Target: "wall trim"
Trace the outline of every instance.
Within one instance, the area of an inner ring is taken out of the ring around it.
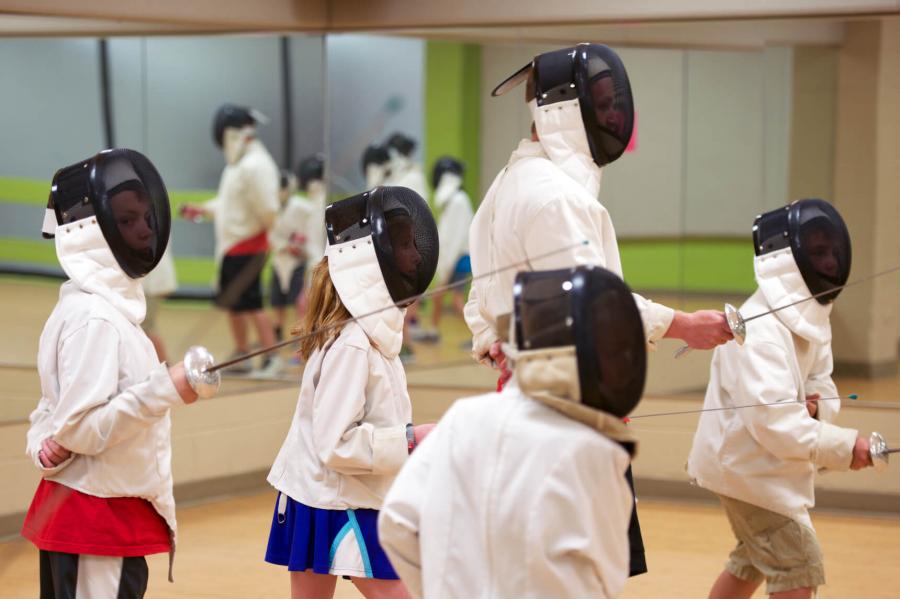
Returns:
[[[900,517],[900,494],[892,494],[821,489],[816,488],[816,504],[814,510],[831,510],[848,511],[882,517]],[[707,504],[719,504],[713,493],[695,485],[686,480],[672,480],[635,477],[635,487],[639,498]]]
[[[176,484],[173,490],[177,505],[184,507],[203,502],[228,499],[234,496],[262,492],[270,488],[266,480],[269,468],[244,473]],[[816,489],[816,510],[833,510],[848,511],[881,517],[900,517],[900,494],[890,494]],[[713,494],[684,480],[672,480],[635,477],[635,485],[639,498],[707,504],[718,504]],[[26,512],[19,512],[0,516],[0,542],[18,536]]]
[[[879,378],[892,377],[898,375],[898,360],[896,359],[878,362],[858,362],[843,360],[835,360],[833,372],[834,376],[872,379]],[[897,352],[900,353],[900,347]]]

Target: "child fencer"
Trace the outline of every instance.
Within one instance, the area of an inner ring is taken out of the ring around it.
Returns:
[[[413,425],[404,369],[398,357],[402,340],[404,305],[426,289],[435,271],[438,250],[436,225],[426,202],[411,190],[399,187],[381,187],[330,205],[324,212],[328,242],[324,259],[313,269],[308,312],[296,332],[309,335],[301,341],[301,356],[307,361],[293,422],[267,479],[278,492],[265,560],[288,568],[294,597],[332,597],[337,576],[349,577],[365,596],[408,597],[380,545],[376,529],[377,514],[387,491],[411,451],[430,429],[430,425]]]
[[[748,323],[745,344],[730,343],[715,349],[704,407],[712,410],[701,414],[688,463],[688,473],[699,485],[718,495],[738,543],[710,593],[711,599],[748,599],[765,579],[767,593],[780,599],[808,599],[825,580],[821,551],[808,511],[814,504],[814,482],[817,469],[839,470],[858,469],[871,465],[868,441],[854,430],[833,425],[841,404],[831,375],[833,366],[830,314],[839,291],[826,292],[847,282],[851,260],[850,236],[843,220],[835,208],[822,200],[806,199],[758,216],[753,226],[754,266],[758,288],[739,310],[745,316],[760,314],[819,293],[823,295]]]

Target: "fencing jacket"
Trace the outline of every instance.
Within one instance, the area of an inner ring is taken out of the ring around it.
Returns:
[[[432,598],[551,598],[616,597],[621,593],[629,570],[628,528],[633,498],[624,476],[630,457],[619,445],[602,434],[525,395],[512,378],[502,392],[456,401],[410,458],[387,495],[379,520],[379,538],[396,570],[414,596]]]
[[[399,186],[408,188],[414,191],[422,197],[426,199],[428,191],[428,186],[424,175],[420,166],[409,158],[398,154],[392,157],[389,164],[389,170],[388,175],[382,183],[383,186]]]
[[[522,140],[504,169],[493,182],[475,216],[469,231],[469,243],[473,274],[476,278],[473,282],[465,309],[465,318],[473,336],[473,355],[480,360],[497,338],[497,317],[512,312],[512,284],[519,270],[550,270],[586,264],[599,265],[622,277],[622,271],[615,232],[608,212],[597,199],[600,182],[600,170],[590,160],[584,161],[578,152],[569,152],[569,160],[551,158],[545,148],[553,142],[553,135],[539,142]],[[674,310],[634,295],[642,316],[646,338],[651,344],[667,332],[674,315]],[[565,141],[556,144],[564,150]],[[510,265],[518,266],[494,272]],[[557,154],[566,155],[561,149]]]
[[[214,219],[215,235],[215,257],[217,264],[232,246],[269,230],[273,225],[280,208],[278,196],[280,173],[276,164],[262,143],[254,138],[247,142],[246,150],[235,163],[225,165],[216,197],[203,205],[205,214]]]
[[[434,197],[436,208],[441,211],[439,225],[440,254],[435,276],[435,280],[439,285],[448,283],[455,267],[460,258],[468,253],[468,232],[474,215],[469,196],[461,187],[462,180],[454,173],[446,173],[442,176]]]
[[[287,437],[268,476],[271,485],[296,501],[321,509],[379,508],[396,474],[407,459],[406,425],[413,420],[404,369],[399,358],[404,312],[392,305],[370,237],[330,246],[326,249],[331,277],[344,305],[357,320],[345,325],[336,339],[312,353],[304,371],[297,408]]]
[[[145,300],[140,281],[128,277],[120,268],[94,219],[85,219],[56,228],[55,241],[60,264],[70,279],[61,286],[59,300],[42,331],[37,359],[43,397],[30,417],[31,424],[27,436],[27,451],[45,478],[96,497],[139,497],[148,500],[169,525],[174,545],[176,528],[175,505],[172,492],[170,408],[183,404],[165,365],[159,362],[153,345],[139,326],[145,315]],[[70,459],[54,468],[42,469],[38,456],[43,440],[50,437],[73,453]]]
[[[292,195],[284,206],[268,236],[270,247],[272,251],[272,267],[278,278],[282,293],[287,294],[290,288],[291,276],[296,268],[306,263],[308,271],[321,259],[324,248],[324,204],[320,207],[317,200],[299,195]],[[302,255],[295,255],[289,249],[294,243],[291,238],[296,235],[301,235],[306,239],[302,244]]]
[[[810,417],[805,404],[805,397],[818,393],[822,398],[837,397],[837,390],[831,378],[833,363],[829,315],[832,307],[812,300],[748,323],[746,342],[742,347],[732,341],[715,349],[704,408],[714,408],[781,403],[780,405],[705,412],[701,415],[688,462],[688,473],[701,486],[714,492],[774,511],[811,526],[807,510],[814,505],[814,481],[817,468],[844,470],[849,468],[858,431],[831,425],[840,410],[840,401],[819,401],[817,418]],[[755,271],[759,288],[739,310],[746,318],[810,295],[788,247],[776,252],[755,258]]]

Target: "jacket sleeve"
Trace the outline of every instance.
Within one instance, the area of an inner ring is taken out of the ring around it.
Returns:
[[[670,327],[675,314],[675,310],[647,299],[638,294],[634,293],[633,296],[640,312],[644,328],[645,337],[650,348],[655,350],[657,341],[663,337]]]
[[[217,196],[199,205],[200,208],[203,212],[205,217],[209,219],[215,219],[217,210],[220,203],[219,197]]]
[[[598,455],[586,447],[560,460],[556,467],[539,489],[536,500],[531,506],[531,529],[525,539],[531,558],[525,566],[538,580],[546,582],[546,588],[566,589],[567,597],[616,597],[621,593],[628,575],[629,555],[628,529],[633,500],[624,475],[628,457],[616,448],[619,454]],[[598,494],[602,494],[603,500],[598,500]]]
[[[75,454],[95,455],[133,436],[164,416],[170,408],[183,403],[164,364],[159,364],[146,380],[119,391],[119,335],[112,324],[102,319],[89,319],[87,323],[62,341],[58,354],[60,381],[60,397],[52,417],[52,435],[55,441]]]
[[[389,557],[391,563],[413,596],[419,598],[424,596],[420,539],[420,520],[429,490],[428,480],[430,471],[433,466],[435,453],[444,445],[444,435],[453,417],[451,409],[415,450],[399,473],[388,493],[379,515],[378,524],[379,540]]]
[[[366,421],[365,404],[370,371],[367,350],[349,345],[339,345],[330,347],[324,358],[314,397],[313,414],[313,442],[317,455],[328,468],[346,475],[376,474],[383,475],[396,473],[407,459],[406,422],[382,428]]]
[[[858,434],[856,430],[843,428],[810,417],[804,402],[798,401],[799,393],[793,373],[789,367],[789,357],[782,347],[770,342],[749,342],[740,348],[731,348],[730,355],[740,358],[729,360],[733,376],[722,384],[741,405],[768,404],[764,407],[739,408],[735,410],[753,438],[770,452],[784,460],[804,460],[832,470],[847,470],[850,466],[854,444]]]
[[[47,397],[42,397],[36,408],[29,416],[30,426],[26,436],[27,443],[26,452],[43,475],[50,475],[60,471],[72,461],[74,454],[69,458],[55,467],[45,468],[38,457],[42,447],[42,442],[52,436],[52,420],[53,412]]]
[[[832,378],[833,364],[833,357],[830,344],[824,344],[819,350],[816,360],[805,384],[805,391],[807,396],[818,393],[821,398],[834,398],[838,397],[838,391]],[[818,402],[817,418],[824,422],[834,422],[840,410],[841,401],[836,399],[824,399]]]
[[[474,281],[470,288],[468,299],[464,308],[464,318],[473,336],[473,343],[472,354],[475,359],[479,361],[485,361],[492,344],[499,339],[497,334],[480,313],[478,289],[479,281]]]

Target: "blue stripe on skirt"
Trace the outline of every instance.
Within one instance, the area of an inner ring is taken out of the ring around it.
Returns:
[[[279,519],[278,500],[277,496],[265,558],[265,562],[287,566],[289,571],[300,571],[311,570],[316,573],[330,574],[336,553],[347,535],[354,532],[364,569],[353,575],[366,578],[385,579],[398,579],[397,575],[378,541],[377,530],[378,510],[366,509],[332,510],[313,508],[287,497],[285,514]]]

